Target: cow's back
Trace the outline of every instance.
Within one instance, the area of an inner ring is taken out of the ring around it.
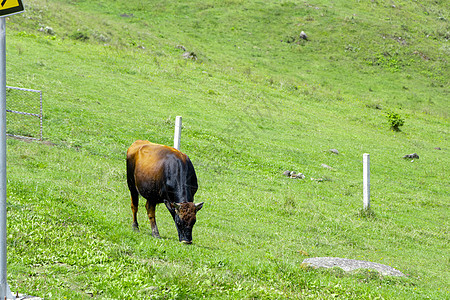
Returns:
[[[197,181],[193,167],[187,155],[171,147],[157,144],[146,141],[138,140],[130,146],[127,152],[127,176],[129,181],[131,180],[136,187],[139,193],[145,198],[155,203],[161,203],[164,199],[174,202],[192,202],[193,196],[197,189]]]

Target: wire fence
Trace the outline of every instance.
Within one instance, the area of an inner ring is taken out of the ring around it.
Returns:
[[[42,100],[42,91],[15,87],[6,86],[6,110],[7,114],[6,123],[6,135],[24,139],[37,140],[43,141],[43,126],[42,121],[43,117]]]

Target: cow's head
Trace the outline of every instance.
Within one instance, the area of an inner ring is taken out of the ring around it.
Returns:
[[[165,205],[172,215],[177,229],[180,242],[188,244],[192,244],[192,230],[194,225],[196,221],[196,213],[203,207],[203,202],[194,204],[193,202],[174,203],[167,200],[164,200]]]

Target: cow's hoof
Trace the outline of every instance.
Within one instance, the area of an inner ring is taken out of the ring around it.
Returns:
[[[133,227],[133,231],[138,232],[140,231],[138,225],[137,224],[133,224],[132,229]]]
[[[188,241],[184,240],[182,241],[181,242],[181,243],[186,244],[192,244],[192,241]]]

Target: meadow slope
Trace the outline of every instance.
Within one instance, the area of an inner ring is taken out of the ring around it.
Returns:
[[[449,180],[448,172],[450,12],[444,1],[243,1],[131,1],[33,0],[25,1],[26,12],[7,18],[7,85],[44,91],[44,143],[8,139],[8,282],[12,290],[52,299],[299,299],[307,298],[392,299],[445,299],[449,297]],[[139,215],[141,233],[132,232],[130,202],[125,173],[125,151],[134,140],[141,139],[172,145],[174,120],[177,115],[183,116],[181,150],[189,155],[196,169],[200,187],[194,201],[205,203],[194,229],[194,245],[180,246],[173,221],[163,205],[157,208],[157,218],[162,240],[152,239],[142,200]],[[395,278],[368,271],[347,274],[339,270],[313,270],[301,264],[306,257],[332,256],[373,261],[390,265],[408,275],[404,278]],[[362,153],[371,154],[372,213],[362,211]],[[405,122],[400,131],[391,131],[386,114],[395,111]],[[24,129],[24,121],[8,123],[7,132],[34,135],[33,129]],[[300,181],[281,176],[285,169],[304,173],[307,177]],[[421,159],[405,160],[403,155],[417,152]],[[196,60],[183,58],[184,51],[195,54]],[[299,39],[299,32],[306,31],[309,40]],[[328,151],[333,148],[340,150],[338,156]]]

